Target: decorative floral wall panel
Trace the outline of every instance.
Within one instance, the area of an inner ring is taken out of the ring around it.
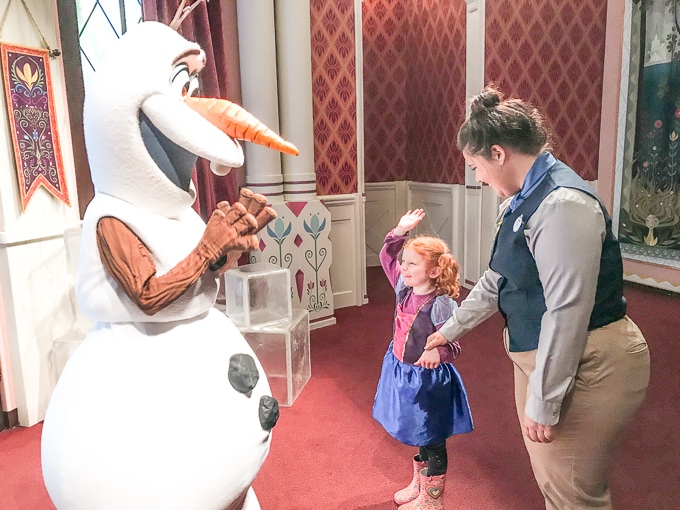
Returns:
[[[495,0],[486,2],[485,82],[494,82],[507,94],[529,100],[545,113],[553,129],[555,154],[586,180],[597,180],[599,141],[607,0],[558,1],[552,0]]]
[[[332,249],[329,235],[331,227],[331,213],[320,200],[313,200],[308,202],[290,202],[272,205],[279,216],[259,233],[260,239],[260,251],[250,253],[249,262],[268,262],[289,269],[291,274],[291,293],[293,308],[306,309],[310,312],[310,321],[315,321],[332,316],[334,312],[333,295],[330,279],[330,269],[332,261]]]
[[[354,0],[311,0],[312,83],[315,150],[315,167],[318,195],[348,194],[357,192],[356,88],[355,55]]]

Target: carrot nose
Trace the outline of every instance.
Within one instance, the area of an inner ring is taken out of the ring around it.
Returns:
[[[299,150],[291,143],[285,140],[240,106],[225,99],[192,97],[185,97],[186,104],[232,138],[239,139],[254,143],[295,156],[299,155]]]

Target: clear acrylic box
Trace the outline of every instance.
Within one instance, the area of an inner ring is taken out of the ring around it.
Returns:
[[[246,327],[270,325],[289,320],[292,316],[292,307],[290,274],[289,270],[270,263],[261,262],[241,266],[231,269],[224,274],[225,312],[237,327]]]
[[[241,332],[253,350],[262,365],[268,380],[273,396],[278,401],[280,406],[287,407],[292,405],[311,376],[309,314],[307,310],[294,309],[292,318],[284,323],[273,325],[239,328]]]

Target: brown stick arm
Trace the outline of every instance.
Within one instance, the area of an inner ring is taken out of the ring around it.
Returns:
[[[208,270],[221,270],[220,274],[236,263],[241,253],[248,250],[256,249],[258,245],[257,233],[270,221],[276,217],[276,211],[266,206],[266,197],[244,188],[240,194],[239,201],[232,206],[227,202],[220,202],[208,221],[206,228],[196,248],[184,259],[162,276],[156,276],[157,269],[148,249],[134,233],[121,221],[113,217],[102,217],[97,224],[97,244],[104,267],[130,299],[147,315],[153,315],[167,306],[180,296]],[[226,264],[228,256],[232,262]]]
[[[153,315],[167,306],[180,296],[207,270],[210,260],[193,250],[188,256],[162,276],[156,276],[157,269],[148,249],[132,231],[121,221],[112,217],[103,217],[97,225],[97,244],[104,267],[130,299],[147,315]]]

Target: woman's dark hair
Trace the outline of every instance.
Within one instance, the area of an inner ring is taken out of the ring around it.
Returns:
[[[522,154],[535,155],[550,148],[550,133],[542,116],[536,108],[528,102],[518,99],[504,99],[503,93],[495,89],[493,85],[487,85],[483,91],[470,99],[470,115],[458,130],[457,145],[459,149],[473,155],[479,154],[487,158],[491,157],[491,146],[496,145],[508,147]]]

